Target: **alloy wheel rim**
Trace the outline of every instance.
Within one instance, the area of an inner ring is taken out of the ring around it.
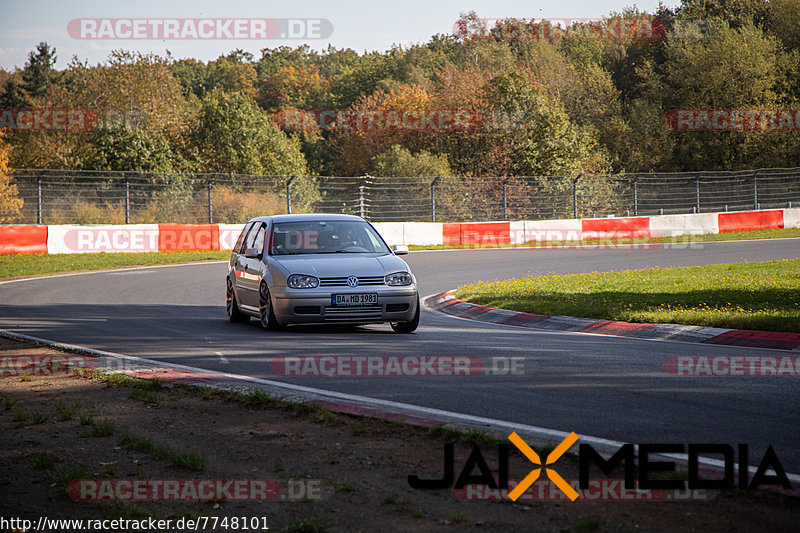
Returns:
[[[270,301],[267,292],[266,286],[262,284],[259,292],[260,296],[260,316],[261,322],[264,327],[268,324],[271,311],[270,306]]]

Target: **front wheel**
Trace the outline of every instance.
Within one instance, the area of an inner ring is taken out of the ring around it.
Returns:
[[[235,295],[232,282],[229,277],[227,278],[226,299],[226,312],[228,317],[231,322],[236,322],[241,323],[249,321],[249,316],[241,312],[238,306]]]
[[[276,330],[280,329],[280,325],[276,320],[268,288],[266,283],[262,281],[259,291],[259,316],[262,327],[268,330]]]
[[[393,330],[397,333],[404,333],[402,334],[410,333],[416,330],[419,324],[420,316],[420,304],[419,299],[417,301],[416,312],[414,316],[411,321],[405,322],[391,322],[390,324]]]

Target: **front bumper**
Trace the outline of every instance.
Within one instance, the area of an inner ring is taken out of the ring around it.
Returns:
[[[418,294],[415,284],[407,287],[398,287],[390,288],[384,287],[351,289],[345,288],[336,291],[315,289],[311,290],[293,289],[276,290],[272,292],[273,311],[279,323],[286,325],[292,324],[337,323],[359,324],[389,322],[401,322],[413,320],[419,303]],[[379,302],[375,305],[345,306],[334,306],[331,302],[331,294],[377,293]]]

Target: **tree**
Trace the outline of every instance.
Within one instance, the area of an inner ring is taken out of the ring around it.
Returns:
[[[57,59],[55,47],[51,49],[47,42],[40,42],[36,49],[36,54],[32,51],[29,53],[27,62],[22,72],[22,76],[25,91],[30,98],[35,100],[44,98],[50,92],[61,75],[54,67]]]
[[[151,132],[138,128],[133,128],[128,125],[121,125],[110,127],[101,127],[94,130],[86,136],[86,141],[92,148],[91,153],[82,165],[87,170],[103,170],[169,173],[184,169],[186,165],[176,160],[179,156],[172,151],[169,141],[163,132]]]
[[[203,166],[206,171],[215,172],[267,175],[306,174],[306,162],[297,142],[292,140],[274,126],[265,112],[247,97],[238,93],[228,94],[215,90],[203,99],[194,137],[203,159]]]
[[[384,152],[373,158],[373,166],[372,175],[380,177],[422,177],[453,176],[451,171],[446,154],[432,154],[424,150],[414,154],[399,145],[395,145]]]
[[[696,22],[701,22],[713,18],[725,21],[731,28],[738,29],[746,26],[759,25],[766,19],[769,4],[763,0],[682,0],[679,15],[685,20],[692,20]]]
[[[699,35],[702,29],[695,25],[684,27],[682,35],[673,30],[667,37],[665,44],[666,62],[661,66],[664,89],[663,101],[666,110],[696,109],[773,109],[780,103],[779,88],[784,76],[778,54],[778,41],[750,24],[734,30],[721,20],[713,20],[706,25],[706,38],[686,39],[687,33]],[[763,141],[765,132],[747,131],[713,132],[674,132],[671,136],[680,138],[680,142],[676,142],[671,165],[674,170],[731,170],[752,167],[753,157],[763,159],[765,147]],[[769,152],[781,157],[766,145]]]
[[[6,144],[3,133],[0,131],[0,223],[12,223],[21,218],[24,200],[19,197],[19,192],[17,186],[8,172],[9,154],[10,147]]]

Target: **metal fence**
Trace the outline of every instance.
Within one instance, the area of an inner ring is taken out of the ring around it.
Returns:
[[[716,172],[528,177],[411,177],[405,178],[294,176],[262,176],[227,174],[149,174],[145,173],[49,170],[15,170],[11,171],[24,202],[20,223],[63,224],[180,222],[187,223],[235,223],[257,215],[291,212],[355,213],[373,221],[467,221],[577,218],[733,211],[800,206],[800,168],[724,172]]]

